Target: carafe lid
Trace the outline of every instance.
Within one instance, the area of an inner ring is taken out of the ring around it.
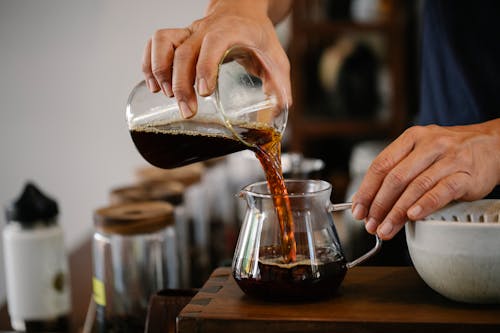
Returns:
[[[20,223],[25,227],[32,227],[35,223],[40,222],[47,224],[47,225],[56,223],[55,218],[58,214],[58,206],[56,201],[46,195],[32,183],[28,182],[25,186],[21,195],[6,208],[6,218],[8,222],[15,221]]]
[[[114,205],[97,209],[94,214],[94,225],[97,230],[107,234],[130,235],[153,233],[158,231],[174,223],[174,207],[170,204],[166,202],[143,202]]]

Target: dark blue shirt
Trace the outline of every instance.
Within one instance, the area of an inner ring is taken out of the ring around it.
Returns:
[[[417,123],[421,125],[436,124],[445,126],[470,124],[482,122],[500,117],[500,1],[490,0],[428,0],[424,3],[422,23],[420,112]],[[491,198],[500,198],[500,186],[498,186],[486,197]]]
[[[500,117],[500,1],[490,0],[426,0],[423,9],[421,61],[421,87],[420,110],[418,120],[418,124],[461,125],[481,122]]]

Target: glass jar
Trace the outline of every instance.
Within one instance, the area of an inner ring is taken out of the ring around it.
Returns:
[[[142,202],[110,206],[96,210],[94,217],[95,232],[93,239],[93,253],[94,273],[93,282],[94,298],[97,308],[96,319],[98,332],[144,332],[148,303],[151,296],[158,291],[177,284],[177,259],[174,226],[174,209],[171,204],[164,202]]]
[[[333,212],[352,208],[350,203],[332,204],[330,200],[332,189],[330,183],[320,180],[285,180],[288,193],[285,199],[289,201],[293,218],[293,239],[295,252],[293,256],[289,256],[288,248],[282,246],[283,238],[274,203],[275,196],[271,194],[266,182],[259,182],[246,186],[240,193],[247,203],[247,209],[234,255],[232,267],[234,277],[239,287],[248,295],[259,298],[275,300],[290,300],[297,301],[327,298],[335,295],[346,274],[347,270],[366,260],[378,252],[382,244],[381,240],[375,235],[375,246],[370,250],[358,258],[349,262],[346,259],[338,237],[333,218]]]
[[[167,98],[164,94],[153,94],[148,90],[144,81],[140,82],[132,91],[127,102],[126,113],[129,130],[137,149],[148,162],[158,167],[168,169],[224,155],[266,143],[276,136],[282,134],[286,125],[288,110],[288,100],[283,82],[277,82],[277,76],[271,74],[276,65],[256,48],[237,46],[228,50],[220,63],[215,91],[212,95],[205,97],[197,96],[198,109],[196,115],[188,120],[181,116],[176,98]]]

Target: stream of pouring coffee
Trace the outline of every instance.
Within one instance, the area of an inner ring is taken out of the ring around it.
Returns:
[[[258,144],[253,150],[256,156],[259,160],[265,173],[270,192],[273,196],[274,204],[280,226],[281,238],[281,244],[284,263],[296,262],[296,244],[294,234],[294,226],[292,212],[287,190],[285,185],[281,162],[281,134],[271,129],[261,131],[262,137],[270,137],[270,140],[264,140],[264,143]]]
[[[141,155],[151,164],[161,168],[169,169],[247,149],[251,149],[259,160],[263,168],[272,195],[280,226],[282,251],[284,263],[294,262],[296,258],[296,244],[294,234],[294,228],[289,198],[282,173],[281,160],[281,134],[271,127],[232,126],[246,142],[253,142],[253,146],[249,147],[241,141],[231,137],[201,134],[194,131],[169,130],[169,124],[153,123],[131,129],[130,132],[133,140]],[[224,125],[213,123],[204,123],[191,120],[176,123],[179,128],[222,128],[219,132],[223,132]]]

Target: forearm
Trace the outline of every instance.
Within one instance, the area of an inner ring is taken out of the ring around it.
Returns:
[[[257,13],[268,16],[271,21],[275,24],[279,23],[290,12],[292,4],[292,0],[210,0],[206,12],[207,15],[218,9],[223,8],[229,11],[248,13]]]

